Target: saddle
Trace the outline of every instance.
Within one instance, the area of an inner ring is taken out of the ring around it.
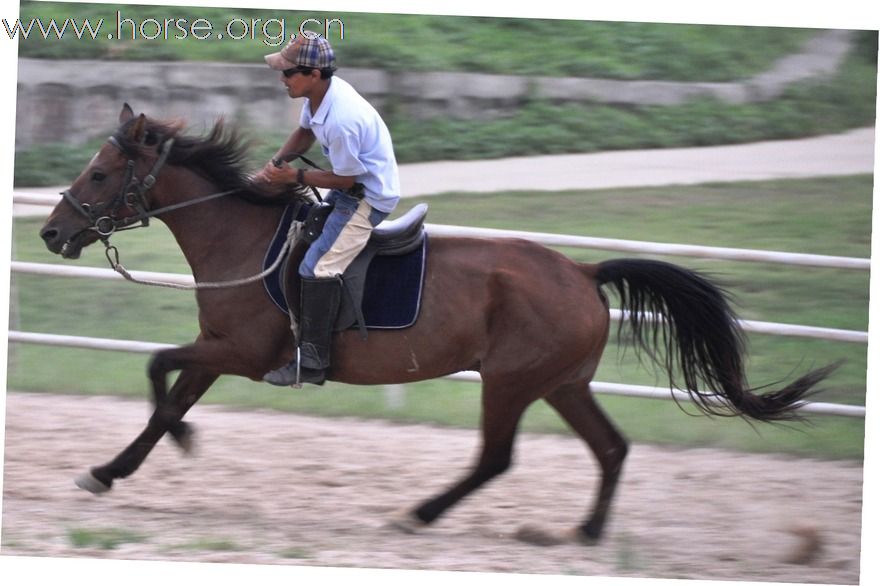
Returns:
[[[405,254],[413,251],[420,245],[424,236],[424,220],[426,216],[428,207],[424,202],[414,207],[397,219],[384,221],[374,228],[365,250],[361,255],[368,250],[374,250],[373,255],[385,255],[392,256]],[[333,204],[322,203],[308,204],[303,225],[303,238],[306,242],[311,243],[318,238],[330,213],[333,209]]]
[[[415,206],[399,218],[381,223],[373,229],[367,245],[348,267],[342,277],[344,291],[334,331],[341,331],[357,326],[365,336],[367,328],[397,329],[411,326],[418,315],[427,249],[427,236],[423,227],[428,207],[425,203]],[[264,267],[273,263],[281,247],[278,240],[285,235],[294,219],[303,222],[302,239],[309,243],[317,239],[333,207],[328,203],[305,204],[299,209],[286,211],[264,261]],[[282,285],[288,283],[287,272],[297,270],[288,259],[284,263],[284,270],[274,273],[265,279],[266,290],[279,308],[287,314],[288,308]]]

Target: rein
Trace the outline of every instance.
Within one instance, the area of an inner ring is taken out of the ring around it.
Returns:
[[[298,158],[308,165],[317,170],[323,171],[324,169],[302,154],[289,154],[278,158],[273,158],[271,161],[276,168],[280,168],[283,162],[289,162]],[[316,187],[312,186],[309,186],[318,202],[324,202]]]
[[[285,241],[274,263],[261,272],[252,276],[234,280],[214,282],[197,282],[192,285],[186,285],[164,281],[147,280],[134,277],[129,272],[119,261],[118,249],[105,241],[106,248],[105,253],[111,268],[127,280],[134,283],[150,286],[161,287],[183,290],[191,290],[229,288],[249,284],[263,279],[278,269],[281,264],[286,258],[287,253],[298,239],[301,226],[299,222],[294,222],[289,230]]]

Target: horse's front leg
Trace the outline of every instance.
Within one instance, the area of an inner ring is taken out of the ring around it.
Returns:
[[[172,397],[187,393],[191,395],[194,391],[188,389],[197,389],[204,386],[205,390],[215,381],[218,375],[214,375],[212,380],[204,382],[197,380],[203,376],[212,376],[207,373],[193,369],[181,371],[170,392]],[[184,452],[189,453],[192,448],[193,429],[191,425],[181,419],[176,419],[167,416],[167,431],[172,437],[175,442]],[[154,407],[156,412],[173,414],[173,408],[169,409],[168,400],[169,393],[166,392],[165,375],[159,375],[159,385],[154,379],[151,372],[151,387],[152,385]],[[151,371],[155,363],[151,362]]]
[[[182,405],[185,412],[202,396],[218,377],[218,375],[193,368],[189,368],[181,371],[169,393],[170,399],[165,399],[161,403],[157,401],[155,407],[160,417],[164,417],[167,427],[167,431],[172,437],[175,443],[186,453],[190,453],[193,448],[193,441],[194,431],[192,425],[182,419],[183,415],[178,418],[176,414]]]
[[[191,439],[189,426],[181,421],[186,412],[209,388],[232,361],[224,345],[214,342],[198,342],[192,345],[158,352],[153,356],[148,371],[157,405],[145,428],[137,438],[110,462],[102,466],[92,468],[90,472],[78,478],[76,482],[79,487],[94,493],[104,492],[110,489],[115,479],[127,477],[136,471],[156,444],[166,432],[173,430],[176,439],[185,449]],[[166,381],[168,373],[175,370],[182,371],[170,393],[166,389]]]

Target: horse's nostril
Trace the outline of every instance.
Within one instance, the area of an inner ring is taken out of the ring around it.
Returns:
[[[40,233],[41,238],[47,243],[53,242],[57,239],[58,235],[58,230],[51,228],[44,228]]]

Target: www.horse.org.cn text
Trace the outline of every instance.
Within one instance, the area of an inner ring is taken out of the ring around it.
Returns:
[[[208,18],[146,18],[137,20],[123,16],[121,11],[116,11],[115,22],[91,19],[51,18],[46,22],[41,18],[33,18],[23,21],[17,18],[11,25],[7,18],[2,19],[6,34],[12,40],[18,39],[25,41],[30,38],[49,40],[73,36],[80,40],[96,40],[105,38],[109,40],[181,40],[189,38],[200,40],[260,40],[268,46],[279,46],[301,35],[311,38],[318,37],[344,39],[344,22],[337,18],[328,19],[307,18],[300,21],[290,22],[283,18],[231,18],[218,27]]]

